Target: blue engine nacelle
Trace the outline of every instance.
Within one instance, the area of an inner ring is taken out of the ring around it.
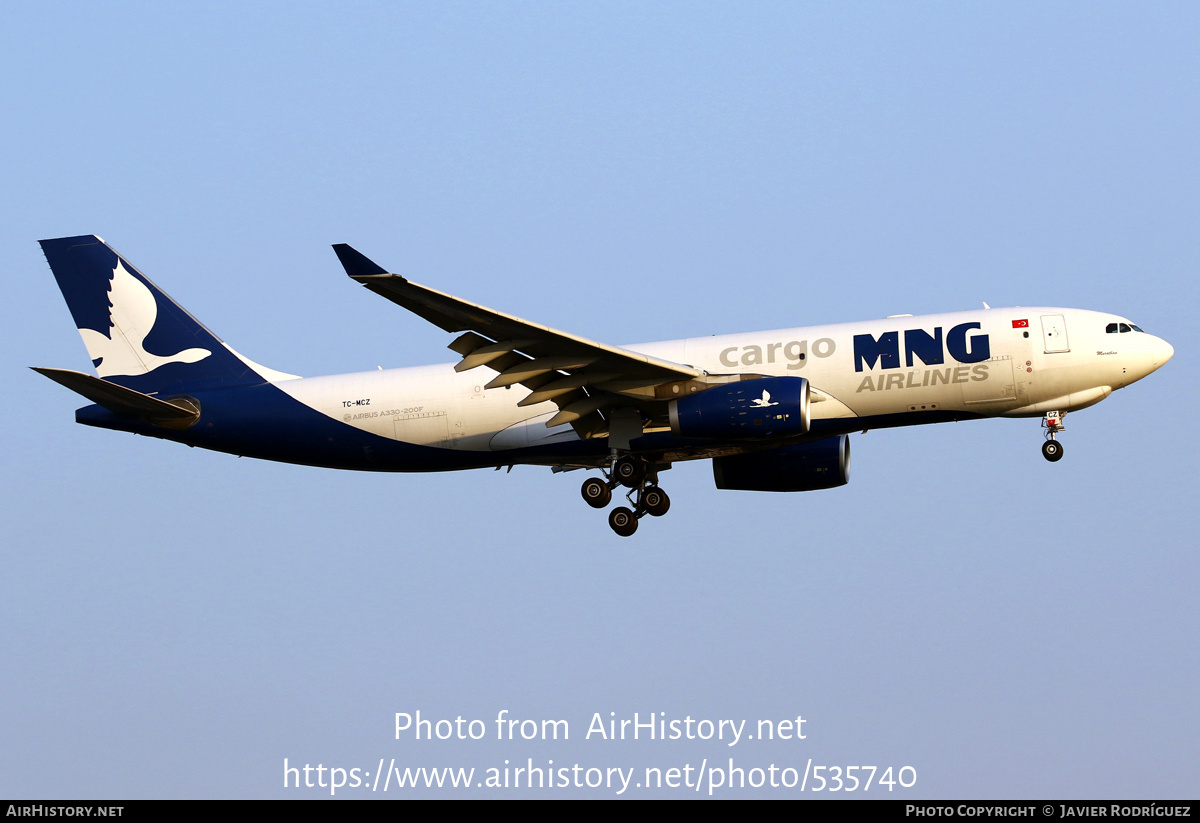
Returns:
[[[713,462],[714,478],[718,489],[794,492],[832,488],[846,484],[849,480],[850,460],[849,438],[846,434],[820,440],[740,455],[715,458]]]
[[[715,386],[698,393],[671,401],[669,408],[671,430],[678,436],[708,438],[756,438],[793,436],[807,433],[809,428],[809,388],[807,379],[796,377],[768,377]]]

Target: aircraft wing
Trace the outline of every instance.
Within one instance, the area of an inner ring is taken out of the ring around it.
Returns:
[[[702,389],[712,381],[705,371],[583,338],[482,306],[418,284],[383,269],[348,245],[338,244],[333,247],[350,278],[449,332],[463,332],[448,347],[463,358],[454,368],[460,372],[483,365],[500,373],[485,386],[490,389],[520,384],[531,391],[518,405],[532,405],[553,399],[561,411],[547,422],[548,427],[570,422],[582,436],[594,436],[608,431],[608,420],[618,408],[639,408],[646,423],[665,416],[667,400]]]

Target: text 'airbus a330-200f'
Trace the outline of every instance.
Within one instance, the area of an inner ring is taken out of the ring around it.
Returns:
[[[76,421],[244,456],[341,469],[412,472],[531,465],[598,470],[580,490],[588,505],[603,509],[622,486],[630,505],[612,508],[608,522],[617,535],[632,535],[643,515],[662,516],[671,503],[658,478],[675,461],[711,459],[717,488],[785,492],[829,489],[848,482],[850,431],[1001,416],[1042,418],[1045,459],[1058,461],[1063,414],[1088,407],[1161,367],[1173,356],[1173,347],[1119,315],[1060,308],[993,309],[687,339],[621,348],[596,342],[468,302],[388,272],[346,244],[333,247],[350,278],[450,333],[458,363],[304,378],[259,366],[225,344],[98,237],[90,235],[40,241],[99,376],[58,369],[35,369],[94,403],[76,411]]]

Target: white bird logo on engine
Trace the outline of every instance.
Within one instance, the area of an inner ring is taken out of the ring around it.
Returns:
[[[764,390],[761,398],[752,401],[752,406],[758,408],[763,408],[778,405],[778,402],[770,402],[771,395],[768,391]]]

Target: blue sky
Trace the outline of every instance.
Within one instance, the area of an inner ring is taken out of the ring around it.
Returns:
[[[1199,634],[1197,615],[1195,368],[1200,174],[1200,13],[1190,4],[302,4],[7,3],[0,11],[4,169],[0,244],[11,260],[4,319],[5,473],[0,696],[0,795],[12,797],[324,797],[329,790],[283,790],[283,765],[475,767],[522,763],[661,769],[734,758],[736,766],[870,765],[914,768],[916,786],[871,797],[1195,797]],[[348,281],[328,245],[344,241],[417,282],[610,344],[1000,305],[1061,305],[1122,313],[1176,346],[1167,368],[1067,421],[1063,462],[1042,461],[1037,421],[984,421],[855,435],[851,485],[797,496],[717,491],[707,464],[679,465],[663,478],[673,510],[623,541],[578,496],[579,477],[534,468],[435,475],[362,475],[249,461],[73,424],[76,397],[24,367],[88,368],[88,359],[35,240],[97,232],[235,348],[267,366],[309,375],[450,361],[449,336]],[[806,717],[804,741],[585,741],[592,715],[747,720]],[[397,741],[395,712],[433,717],[567,719],[570,741]],[[610,788],[480,792],[482,796],[614,796]],[[764,787],[719,796],[794,796]]]

